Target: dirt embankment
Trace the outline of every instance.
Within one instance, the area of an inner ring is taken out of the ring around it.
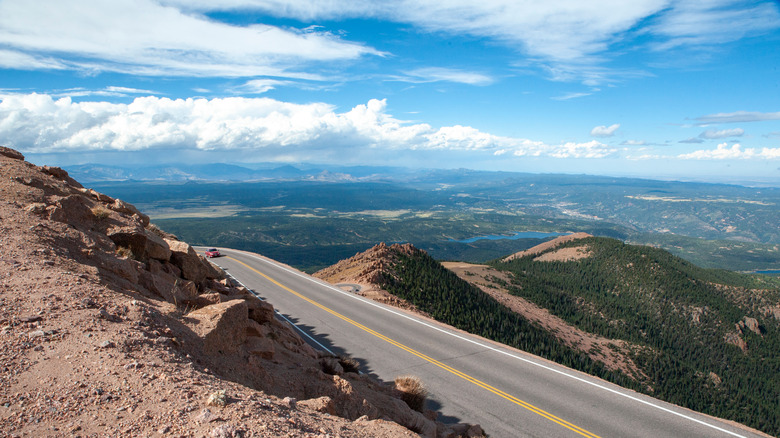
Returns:
[[[154,227],[148,218],[131,205],[81,186],[60,169],[31,165],[17,152],[0,146],[0,389],[0,427],[3,436],[57,436],[366,437],[435,436],[480,435],[481,429],[467,425],[445,425],[435,421],[436,412],[420,413],[409,408],[393,386],[344,369],[337,359],[325,357],[304,343],[291,328],[275,319],[273,307],[226,279],[223,273],[200,256],[191,247]]]

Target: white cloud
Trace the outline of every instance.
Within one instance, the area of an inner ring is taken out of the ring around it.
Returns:
[[[584,143],[579,143],[569,142],[560,146],[553,152],[550,155],[557,158],[603,158],[613,154],[616,150],[606,145],[594,140]]]
[[[780,112],[759,112],[737,111],[738,112],[726,113],[719,113],[702,116],[694,119],[702,124],[725,123],[739,123],[763,121],[780,120]]]
[[[690,0],[673,1],[669,9],[659,16],[655,24],[649,27],[649,31],[664,38],[663,42],[654,45],[657,50],[667,50],[681,46],[711,46],[736,41],[746,36],[759,34],[780,28],[780,13],[776,4],[772,1],[747,3],[739,0],[712,0],[706,1]]]
[[[98,72],[109,71],[145,75],[217,76],[224,77],[261,76],[293,77],[315,79],[319,76],[296,71],[303,64],[321,61],[328,62],[355,59],[367,54],[382,55],[378,51],[362,45],[345,41],[329,33],[313,31],[302,31],[266,25],[237,26],[218,22],[198,14],[186,14],[180,10],[149,0],[39,0],[32,2],[21,0],[0,1],[0,44],[5,48],[0,55],[0,66],[25,69],[55,68]]]
[[[50,57],[30,55],[16,50],[0,50],[0,67],[11,69],[34,70],[38,69],[53,70],[61,70],[69,68],[63,63]]]
[[[612,137],[617,129],[620,127],[620,124],[614,124],[608,127],[606,126],[597,126],[592,129],[590,135],[596,137]]]
[[[218,7],[226,9],[253,9],[277,16],[298,18],[302,20],[359,18],[376,18],[411,24],[422,30],[446,34],[467,35],[497,41],[529,57],[537,64],[546,64],[555,80],[580,80],[589,85],[611,82],[616,74],[632,76],[646,74],[634,71],[621,72],[599,67],[609,56],[610,45],[628,40],[638,34],[651,34],[654,47],[658,50],[680,47],[706,47],[729,42],[770,31],[780,26],[780,13],[776,4],[767,0],[749,3],[737,0],[680,0],[673,2],[666,0],[597,0],[589,1],[551,0],[543,2],[531,0],[400,0],[379,2],[367,0],[297,0],[227,0]],[[167,0],[167,3],[198,11],[210,10],[216,7],[206,0]]]
[[[325,103],[294,104],[267,98],[168,99],[151,96],[135,98],[130,104],[103,102],[75,102],[68,97],[57,99],[42,94],[11,94],[0,97],[0,136],[7,145],[30,153],[77,152],[99,150],[132,151],[152,149],[177,148],[204,150],[250,150],[268,154],[309,156],[321,152],[345,155],[351,149],[382,151],[418,150],[447,151],[475,151],[498,155],[565,158],[602,158],[618,152],[597,141],[552,145],[533,140],[498,136],[480,131],[472,127],[459,125],[434,128],[427,124],[403,122],[388,114],[386,101],[373,99],[344,112],[336,112],[334,107]]]
[[[405,72],[406,77],[397,78],[397,80],[408,82],[420,83],[444,81],[472,85],[488,85],[494,82],[493,78],[484,74],[480,73],[447,68],[430,67],[413,70]]]
[[[289,85],[292,83],[289,81],[284,81],[269,79],[257,79],[248,81],[238,89],[242,92],[257,94],[261,94],[274,89],[279,86]]]
[[[695,144],[699,144],[704,142],[705,141],[700,138],[692,137],[684,140],[680,140],[679,143]]]
[[[738,142],[729,147],[728,143],[721,143],[715,149],[703,150],[699,150],[689,153],[680,155],[676,158],[684,159],[705,160],[751,159],[780,159],[780,148],[743,148]]]
[[[620,0],[608,0],[581,2],[562,0],[539,2],[532,0],[486,0],[478,2],[467,0],[401,0],[382,2],[363,0],[324,1],[314,0],[290,2],[283,0],[235,0],[228,3],[224,8],[256,8],[271,14],[308,20],[353,17],[379,17],[410,24],[429,31],[491,38],[509,45],[535,57],[581,63],[583,57],[588,57],[605,50],[615,35],[627,31],[642,19],[659,11],[666,6],[666,0],[642,0],[627,2]],[[168,2],[203,9],[214,7],[202,1],[194,3],[182,0]]]
[[[707,139],[719,139],[733,137],[740,137],[744,135],[744,130],[740,128],[730,129],[720,130],[710,129],[703,132],[699,135],[700,138]]]
[[[645,146],[647,143],[645,141],[639,140],[626,140],[621,143],[621,145],[628,146]]]
[[[592,95],[592,93],[578,92],[571,92],[573,93],[569,93],[559,96],[553,97],[550,99],[561,101],[563,101],[577,98],[584,97]]]

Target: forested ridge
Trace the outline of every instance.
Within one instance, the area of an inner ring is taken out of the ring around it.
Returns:
[[[615,339],[623,339],[641,347],[633,351],[633,359],[646,375],[645,383],[651,388],[653,396],[705,413],[734,420],[775,435],[780,434],[780,325],[771,310],[780,303],[777,278],[738,274],[729,271],[703,269],[657,248],[629,245],[615,239],[587,238],[566,243],[547,252],[569,247],[586,247],[590,257],[569,261],[538,261],[538,255],[520,258],[507,262],[494,262],[491,266],[511,273],[514,281],[507,287],[512,293],[527,299],[585,331]]]
[[[457,276],[423,251],[416,250],[409,255],[398,252],[391,270],[385,272],[380,286],[389,292],[411,303],[434,318],[463,330],[506,344],[557,362],[630,387],[637,387],[637,383],[622,374],[609,371],[586,355],[561,343],[556,337],[500,304],[496,300]]]
[[[524,350],[654,396],[698,411],[739,422],[774,435],[780,435],[780,328],[778,321],[780,300],[779,282],[775,278],[737,274],[729,271],[703,269],[657,248],[628,245],[614,239],[588,238],[570,242],[549,251],[567,247],[586,247],[590,257],[569,261],[534,261],[539,254],[506,262],[495,261],[491,266],[509,273],[513,281],[505,286],[511,292],[537,304],[582,330],[609,338],[626,340],[635,347],[630,355],[644,374],[631,377],[607,370],[582,352],[566,346],[552,334],[526,320],[443,267],[423,251],[416,251],[409,255],[399,254],[391,269],[385,273],[382,286],[388,291],[410,302],[436,319],[462,329]]]

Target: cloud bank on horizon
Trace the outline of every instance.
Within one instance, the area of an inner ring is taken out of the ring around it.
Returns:
[[[461,0],[332,1],[300,0],[115,0],[107,3],[99,0],[0,0],[0,142],[30,153],[70,153],[108,151],[153,153],[166,150],[231,151],[258,151],[271,160],[304,160],[316,155],[321,161],[350,159],[383,162],[401,154],[408,165],[417,166],[415,152],[426,159],[438,153],[440,165],[467,167],[477,155],[481,166],[510,170],[532,158],[583,163],[583,171],[608,173],[618,162],[662,160],[708,162],[780,160],[778,94],[775,66],[779,64],[780,7],[773,1],[707,0],[571,1]],[[763,176],[780,178],[776,165]]]

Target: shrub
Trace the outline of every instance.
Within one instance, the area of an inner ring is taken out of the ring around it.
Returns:
[[[360,365],[358,361],[349,356],[340,356],[338,359],[339,364],[341,365],[345,373],[351,372],[355,373],[359,373],[359,369]]]
[[[97,220],[103,220],[107,219],[110,215],[111,211],[102,205],[97,205],[93,207],[92,206],[91,211]]]
[[[419,412],[424,412],[424,407],[428,392],[419,378],[411,375],[401,376],[395,378],[395,387],[401,394],[401,399],[412,409]]]
[[[116,252],[118,256],[132,259],[134,255],[131,249],[127,247],[123,246],[119,246],[116,248]]]

